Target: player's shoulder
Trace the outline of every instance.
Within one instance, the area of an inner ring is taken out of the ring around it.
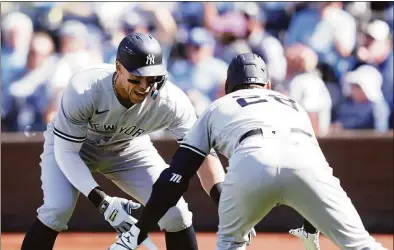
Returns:
[[[256,95],[264,96],[268,95],[279,94],[284,95],[279,92],[271,89],[261,88],[252,88],[250,89],[241,89],[234,92],[228,94],[222,97],[223,99],[223,97],[227,99],[233,99],[237,97],[242,97],[242,98],[255,96]]]
[[[160,101],[162,102],[166,102],[172,105],[182,104],[181,105],[186,102],[190,102],[185,92],[182,91],[182,90],[169,80],[168,79],[166,83],[160,91]]]
[[[213,101],[208,109],[211,111],[209,112],[214,112],[215,110],[225,108],[225,109],[230,108],[232,104],[234,101],[234,99],[237,95],[234,93],[229,93],[229,94],[222,96]]]
[[[227,106],[229,107],[231,103],[235,103],[237,102],[233,100],[236,100],[240,98],[246,99],[251,98],[264,98],[270,96],[279,96],[283,98],[287,97],[289,97],[284,94],[274,90],[262,88],[255,88],[251,89],[243,89],[230,93],[219,98],[212,103],[211,108],[214,109],[218,107],[219,106]]]
[[[99,89],[101,88],[100,84],[102,80],[112,76],[115,71],[115,66],[110,64],[99,64],[92,67],[80,70],[71,77],[68,87],[76,91],[76,93],[82,94],[88,90],[95,89]]]
[[[275,97],[285,98],[289,98],[289,96],[287,94],[280,92],[276,90],[263,88],[257,88],[255,89],[249,89],[251,90],[250,93],[253,94],[258,95],[263,98],[273,97],[277,96]]]

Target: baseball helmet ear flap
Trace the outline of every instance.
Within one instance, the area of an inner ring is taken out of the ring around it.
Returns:
[[[160,77],[161,79],[153,84],[151,92],[151,97],[154,101],[156,99],[158,95],[160,90],[161,90],[167,81],[168,77],[168,74],[165,75]]]

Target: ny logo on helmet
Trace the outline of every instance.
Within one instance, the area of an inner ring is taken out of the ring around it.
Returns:
[[[146,65],[150,65],[155,64],[155,56],[151,54],[148,54],[146,62]]]

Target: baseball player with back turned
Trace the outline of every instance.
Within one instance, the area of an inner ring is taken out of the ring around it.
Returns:
[[[124,38],[118,47],[116,66],[106,65],[81,71],[73,76],[64,92],[54,120],[50,123],[44,135],[45,139],[44,150],[41,156],[41,176],[44,199],[43,205],[39,207],[37,219],[24,238],[21,250],[52,250],[58,233],[67,229],[67,224],[73,212],[80,192],[90,200],[104,216],[105,220],[119,232],[126,232],[136,221],[130,214],[131,210],[138,208],[140,204],[118,197],[112,197],[104,192],[92,177],[91,171],[100,172],[128,194],[137,199],[140,203],[145,204],[150,196],[153,184],[167,165],[152,144],[148,133],[163,129],[169,129],[177,140],[181,140],[196,121],[195,111],[187,96],[178,88],[167,80],[167,72],[162,63],[162,50],[157,40],[148,34],[135,33]],[[167,250],[198,250],[195,232],[192,226],[192,214],[184,200],[180,199],[166,213],[158,223],[161,229],[165,231]],[[202,165],[199,175],[203,187],[218,204],[220,184],[224,179],[223,167],[214,152],[208,155]]]
[[[219,224],[216,250],[246,249],[247,234],[273,207],[283,204],[295,209],[341,249],[364,250],[377,250],[385,249],[366,230],[355,208],[327,162],[319,146],[306,111],[298,104],[283,94],[270,90],[271,86],[265,62],[254,53],[245,53],[234,58],[229,66],[225,88],[226,95],[213,103],[201,116],[185,137],[175,155],[169,168],[165,169],[153,186],[152,194],[138,222],[132,226],[129,232],[123,233],[109,249],[113,250],[136,249],[147,234],[168,209],[177,203],[183,193],[187,190],[190,178],[194,175],[212,148],[217,150],[229,158],[229,166],[225,178],[219,204]]]

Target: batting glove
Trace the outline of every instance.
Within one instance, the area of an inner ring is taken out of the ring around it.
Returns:
[[[140,208],[141,204],[123,198],[106,196],[102,202],[99,207],[99,211],[103,214],[106,221],[108,221],[111,226],[115,228],[115,230],[119,233],[127,232],[132,227],[130,226],[134,225],[138,220],[131,216],[132,210]]]
[[[140,230],[137,226],[133,225],[132,226],[129,231],[128,231],[117,236],[117,238],[116,242],[112,244],[108,250],[134,250],[138,248],[138,238],[140,231]],[[156,250],[158,249],[155,244],[151,241],[149,237],[148,237],[140,244],[144,246],[149,250]]]
[[[255,230],[253,227],[252,230],[249,232],[248,237],[248,242],[245,244],[248,246],[250,245],[253,238],[257,236],[255,235],[257,235]]]

